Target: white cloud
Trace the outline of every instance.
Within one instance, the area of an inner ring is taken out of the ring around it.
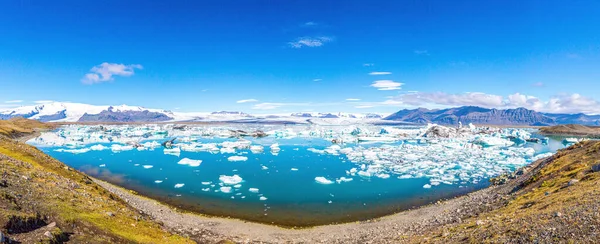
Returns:
[[[261,110],[270,110],[279,108],[285,105],[284,103],[258,103],[260,104],[255,104],[252,108],[252,109]]]
[[[22,100],[8,100],[10,101],[5,101],[5,103],[13,104],[14,103],[21,103],[24,101]]]
[[[363,66],[366,67],[371,67],[375,65],[372,63],[364,63]]]
[[[313,79],[313,82],[317,82],[322,81],[322,79]]]
[[[538,87],[543,87],[545,84],[542,82],[537,82],[533,84],[533,86]]]
[[[390,72],[370,72],[369,75],[389,75],[393,73]]]
[[[128,77],[133,75],[135,69],[143,69],[142,65],[136,64],[131,64],[129,65],[103,62],[105,63],[101,64],[92,68],[90,73],[87,73],[81,81],[85,84],[92,84],[104,82],[114,80],[113,76],[121,76]]]
[[[235,103],[254,103],[259,101],[256,99],[245,99],[243,100],[239,100]]]
[[[404,83],[395,82],[391,80],[379,80],[375,81],[369,86],[377,88],[379,90],[399,90],[403,84]]]
[[[288,45],[293,48],[312,47],[318,47],[322,46],[327,43],[333,41],[333,37],[320,36],[322,37],[302,37],[292,42],[289,42]]]
[[[503,97],[501,96],[485,94],[485,93],[474,92],[458,94],[451,94],[440,92],[428,93],[419,92],[413,93],[403,94],[393,98],[392,101],[399,101],[405,104],[417,106],[428,104],[432,104],[452,106],[472,106],[495,107],[503,106]]]
[[[417,55],[429,55],[428,51],[426,50],[414,50],[414,53]]]
[[[371,105],[362,105],[358,106],[356,106],[354,107],[360,109],[367,108],[372,108],[375,106]]]
[[[319,25],[318,23],[311,21],[307,22],[306,22],[301,25],[303,27],[313,27]]]
[[[346,101],[359,101],[362,99],[354,98],[347,98]]]
[[[38,101],[34,101],[34,103],[39,104],[43,104],[55,102],[56,101],[50,100],[36,100]]]

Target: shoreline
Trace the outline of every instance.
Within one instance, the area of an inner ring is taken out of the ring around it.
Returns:
[[[217,243],[223,240],[238,242],[290,243],[354,243],[377,242],[403,242],[404,237],[423,234],[430,230],[446,224],[459,223],[478,214],[501,206],[509,200],[511,191],[528,177],[526,173],[518,179],[510,180],[507,184],[499,186],[494,185],[460,196],[381,217],[363,221],[298,228],[289,228],[273,225],[247,221],[240,219],[209,216],[180,210],[169,205],[101,180],[93,178],[95,182],[122,199],[131,206],[148,215],[171,231],[202,242]],[[537,167],[549,158],[539,160],[526,167],[531,169]]]

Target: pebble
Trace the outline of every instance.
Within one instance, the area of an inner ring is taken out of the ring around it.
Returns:
[[[105,213],[107,214],[107,216],[113,217],[114,215],[114,213],[110,212]]]
[[[572,179],[568,182],[568,186],[571,186],[579,182],[580,181],[576,179]]]
[[[561,217],[562,215],[562,213],[560,212],[556,212],[555,215],[555,217]]]
[[[50,231],[46,231],[43,235],[49,238],[53,238],[53,236],[51,232]]]

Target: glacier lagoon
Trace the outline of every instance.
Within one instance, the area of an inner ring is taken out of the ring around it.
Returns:
[[[370,219],[473,191],[489,185],[487,179],[528,164],[565,146],[559,139],[549,139],[544,143],[536,142],[539,137],[533,129],[504,129],[477,127],[453,128],[433,125],[408,127],[360,125],[343,126],[295,125],[159,125],[111,125],[97,126],[69,125],[44,134],[28,142],[59,160],[90,175],[124,187],[180,208],[213,216],[224,216],[285,226],[310,226]]]

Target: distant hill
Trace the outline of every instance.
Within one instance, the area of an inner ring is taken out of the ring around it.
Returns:
[[[434,123],[448,125],[455,125],[460,122],[464,124],[472,123],[477,124],[512,125],[527,125],[542,126],[562,124],[575,124],[596,125],[600,124],[600,116],[596,116],[581,114],[546,114],[523,108],[509,109],[490,109],[473,106],[465,106],[455,108],[428,110],[430,109],[420,108],[411,110],[405,109],[397,112],[384,118],[384,120],[388,120],[410,122],[418,124]]]

